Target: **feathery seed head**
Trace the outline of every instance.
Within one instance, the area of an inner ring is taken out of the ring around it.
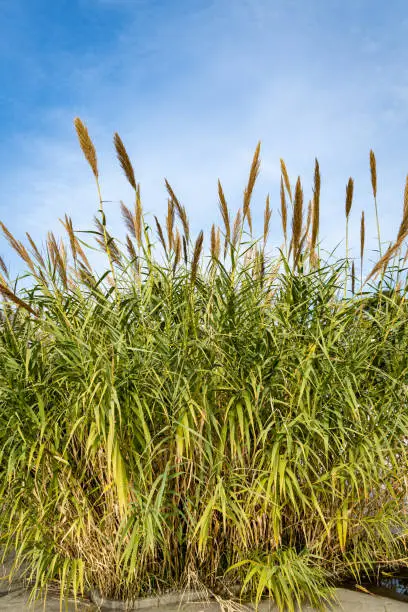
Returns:
[[[376,198],[377,192],[377,179],[376,160],[375,155],[373,151],[374,150],[370,150],[370,170],[372,187],[374,198]]]
[[[354,183],[353,179],[350,177],[346,187],[346,199],[345,208],[346,218],[348,219],[351,210],[353,197]]]
[[[87,129],[79,117],[76,117],[74,121],[75,128],[78,136],[79,143],[85,157],[89,164],[96,179],[98,179],[98,172],[96,151]]]
[[[118,133],[114,133],[114,145],[116,149],[118,159],[124,172],[126,177],[133,188],[136,190],[136,182],[133,167],[125,147]]]

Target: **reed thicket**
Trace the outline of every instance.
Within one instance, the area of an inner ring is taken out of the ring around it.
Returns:
[[[91,266],[92,248],[65,215],[66,242],[50,233],[42,250],[28,234],[27,247],[2,226],[5,237],[24,262],[30,281],[21,286],[9,279],[2,259],[0,277],[0,546],[16,552],[15,569],[23,564],[35,596],[56,584],[63,594],[82,595],[95,588],[104,596],[123,599],[198,584],[227,598],[230,585],[240,585],[242,597],[259,599],[267,594],[283,609],[306,599],[321,606],[334,595],[332,587],[341,580],[407,564],[407,528],[408,338],[405,264],[408,229],[407,194],[399,234],[373,268],[368,281],[363,279],[365,227],[361,217],[360,258],[349,266],[348,223],[355,223],[352,206],[353,182],[351,178],[346,189],[346,258],[331,263],[322,259],[319,239],[320,169],[316,159],[312,200],[306,208],[300,178],[292,185],[283,159],[280,204],[284,244],[274,253],[270,249],[271,203],[267,197],[262,237],[252,236],[252,218],[263,213],[251,209],[252,196],[260,162],[260,146],[256,149],[240,209],[233,212],[218,181],[221,226],[214,222],[208,244],[202,232],[193,237],[186,210],[167,181],[168,208],[165,220],[156,219],[154,229],[144,213],[133,166],[120,136],[113,137],[118,159],[134,194],[133,203],[120,205],[127,232],[123,243],[111,235],[103,206],[95,148],[82,121],[75,121],[79,142],[96,180],[99,204],[96,220],[96,246],[107,256],[106,272],[98,272]],[[376,167],[374,153],[370,157],[375,205],[377,212]]]

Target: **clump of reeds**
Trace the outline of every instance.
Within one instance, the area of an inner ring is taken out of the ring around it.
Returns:
[[[100,192],[96,152],[85,125],[78,118],[75,124],[82,150],[97,182],[100,211],[93,236],[107,258],[106,272],[92,268],[92,246],[82,239],[68,214],[62,221],[67,243],[50,232],[42,250],[29,235],[27,247],[2,224],[6,239],[28,269],[23,288],[11,281],[4,261],[0,258],[0,500],[0,548],[16,550],[16,568],[24,564],[34,593],[42,593],[48,585],[58,583],[62,594],[83,594],[95,588],[105,597],[131,599],[144,594],[185,587],[193,577],[211,593],[239,584],[243,600],[271,597],[282,611],[306,599],[317,608],[332,599],[335,581],[380,571],[383,566],[406,565],[406,432],[408,428],[406,302],[406,279],[398,257],[408,235],[408,181],[405,189],[403,216],[395,242],[372,268],[368,281],[381,272],[379,283],[363,296],[364,212],[360,223],[360,284],[351,264],[351,296],[347,297],[347,267],[343,262],[323,261],[319,244],[321,176],[315,160],[313,192],[304,222],[304,192],[299,176],[293,194],[287,170],[281,159],[280,208],[285,249],[271,253],[271,203],[266,198],[262,237],[253,237],[255,211],[250,204],[259,168],[260,146],[256,147],[241,207],[231,210],[218,180],[221,225],[213,222],[207,247],[203,231],[192,241],[188,216],[169,183],[165,183],[169,198],[165,219],[147,223],[132,163],[120,137],[115,133],[114,142],[119,162],[134,193],[134,204],[120,207],[126,230],[124,243],[110,232]],[[353,181],[346,188],[346,228],[352,215]],[[375,157],[370,156],[373,190],[377,196]],[[288,203],[292,217],[288,238]]]

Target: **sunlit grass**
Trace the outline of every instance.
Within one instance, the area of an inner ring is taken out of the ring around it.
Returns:
[[[167,219],[156,222],[157,237],[147,224],[131,163],[119,135],[114,140],[121,166],[134,191],[134,206],[121,208],[128,232],[124,246],[111,236],[104,212],[95,150],[83,123],[75,120],[80,143],[96,180],[100,204],[95,239],[107,258],[106,272],[98,273],[91,267],[92,254],[67,215],[63,223],[68,237],[65,245],[49,233],[44,253],[30,240],[26,247],[3,227],[7,240],[24,261],[31,281],[19,289],[12,283],[1,260],[0,409],[0,544],[17,552],[16,566],[25,563],[34,594],[56,584],[62,592],[80,595],[96,588],[103,596],[126,599],[195,582],[215,591],[222,585],[240,584],[244,598],[271,596],[282,609],[305,599],[322,606],[333,594],[333,583],[387,566],[407,564],[406,540],[408,339],[405,259],[402,251],[408,232],[408,198],[406,189],[401,226],[396,239],[369,275],[370,284],[363,279],[364,225],[362,221],[360,261],[351,266],[347,244],[346,258],[330,264],[321,258],[319,239],[320,171],[316,161],[312,204],[306,212],[300,178],[293,189],[282,161],[281,208],[284,242],[281,249],[271,253],[268,244],[270,205],[267,199],[262,238],[252,236],[251,196],[259,168],[259,145],[255,153],[241,209],[232,216],[220,182],[218,188],[222,226],[213,225],[208,251],[202,234],[192,238],[187,214],[170,186]],[[348,182],[346,205],[347,230],[352,204],[352,188]],[[371,172],[377,169],[371,155]]]

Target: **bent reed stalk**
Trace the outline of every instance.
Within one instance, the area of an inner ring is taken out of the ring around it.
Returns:
[[[6,239],[28,268],[24,287],[11,282],[2,259],[0,326],[0,547],[17,552],[13,572],[22,566],[35,598],[57,584],[62,597],[83,595],[96,588],[104,597],[125,599],[197,584],[219,595],[239,583],[243,599],[271,597],[282,611],[306,600],[321,608],[334,597],[333,585],[344,579],[407,565],[407,486],[408,376],[407,285],[400,253],[407,235],[408,195],[404,201],[403,219],[395,243],[377,263],[368,278],[382,277],[367,293],[352,264],[352,295],[347,297],[347,263],[323,261],[319,244],[320,170],[316,159],[313,194],[304,228],[303,189],[298,177],[293,198],[288,172],[281,159],[280,204],[285,247],[274,257],[267,250],[271,216],[270,199],[266,200],[262,237],[252,238],[254,210],[249,206],[259,168],[260,145],[255,151],[241,209],[231,211],[219,180],[218,193],[222,225],[212,224],[209,253],[202,231],[192,239],[187,212],[166,180],[169,199],[166,219],[152,227],[145,217],[132,163],[118,133],[113,138],[119,161],[134,194],[134,209],[120,205],[127,233],[124,244],[110,234],[100,198],[101,219],[97,218],[97,243],[108,259],[106,272],[91,268],[91,249],[66,215],[63,222],[70,251],[51,233],[42,251],[29,236],[27,248],[2,225]],[[75,120],[80,144],[97,182],[96,150],[82,121]],[[292,205],[292,237],[288,236],[286,193]],[[351,215],[352,182],[348,185],[346,219]],[[360,255],[362,268],[365,230],[361,216]]]

